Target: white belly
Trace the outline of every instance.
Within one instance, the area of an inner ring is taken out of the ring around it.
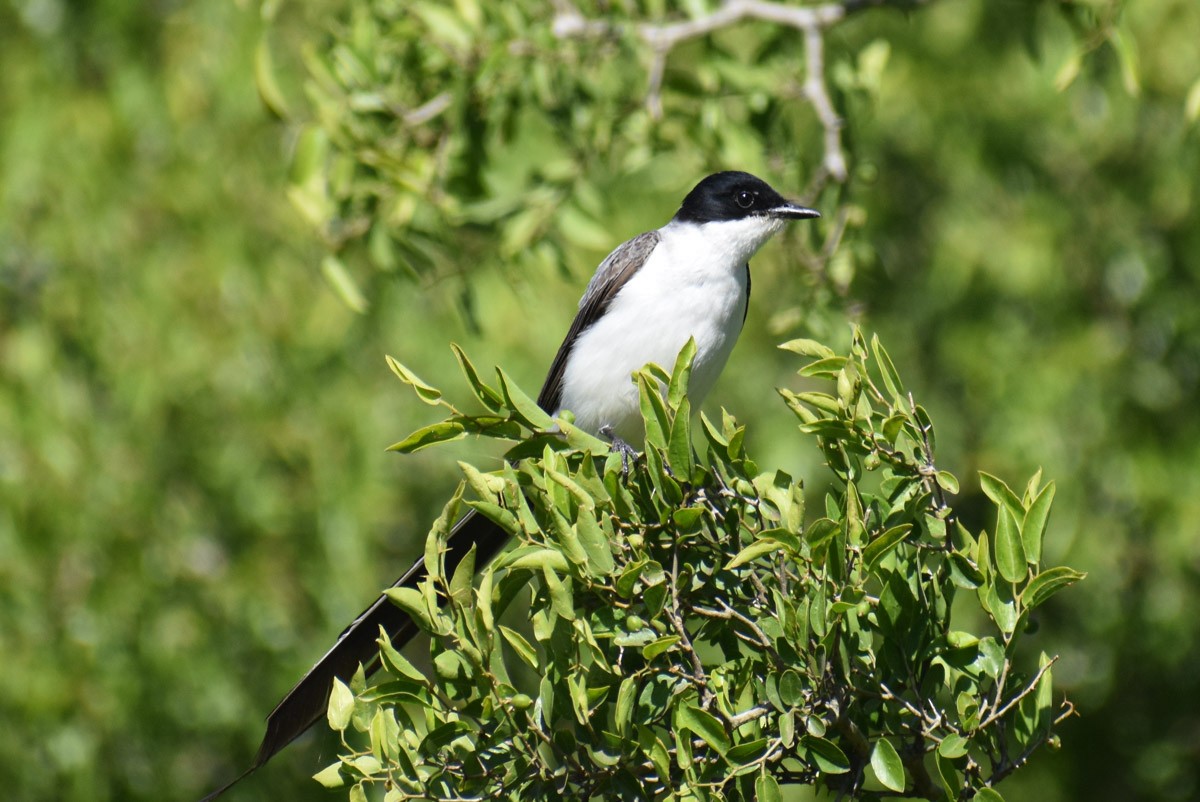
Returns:
[[[603,316],[576,340],[564,372],[561,408],[573,411],[577,425],[593,433],[608,425],[625,441],[639,446],[643,430],[637,389],[630,374],[653,361],[669,371],[689,337],[695,339],[697,349],[688,396],[696,410],[715,383],[731,352],[742,327],[748,294],[745,261],[735,265],[705,250],[688,248],[689,243],[664,239],[634,277],[621,289]]]

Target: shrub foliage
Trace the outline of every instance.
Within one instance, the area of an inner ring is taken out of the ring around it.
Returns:
[[[365,799],[366,784],[383,783],[387,799],[779,799],[783,783],[813,784],[859,798],[1000,799],[993,787],[1050,740],[1072,707],[1052,694],[1052,657],[1017,648],[1036,608],[1083,575],[1066,567],[1043,568],[1041,546],[1055,487],[1034,476],[1019,496],[993,476],[981,477],[996,513],[994,532],[972,533],[956,520],[947,500],[958,480],[935,465],[933,424],[904,388],[883,347],[856,332],[847,356],[801,339],[782,346],[807,359],[799,375],[832,385],[831,392],[780,392],[799,420],[800,445],[814,443],[823,451],[833,484],[810,510],[802,483],[781,471],[760,468],[743,448],[744,428],[725,412],[718,422],[692,416],[686,392],[692,351],[685,348],[671,375],[652,365],[637,375],[646,430],[645,454],[633,465],[565,421],[559,427],[501,373],[498,388],[485,385],[464,355],[458,357],[485,414],[463,414],[397,362],[392,368],[426,400],[451,414],[393,447],[408,452],[471,432],[516,440],[504,467],[488,474],[463,463],[464,480],[427,540],[428,579],[418,588],[389,591],[431,637],[432,672],[422,672],[381,637],[385,676],[378,684],[336,684],[329,706],[329,724],[343,735],[346,754],[316,777],[326,785],[350,784],[350,799]],[[450,576],[440,569],[448,528],[464,504],[510,532],[514,546],[486,567],[467,557]]]

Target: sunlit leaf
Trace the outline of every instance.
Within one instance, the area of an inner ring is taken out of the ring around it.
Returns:
[[[727,752],[730,746],[729,738],[723,726],[715,716],[693,705],[681,705],[676,709],[675,718],[676,727],[688,730],[700,737],[711,747],[720,754]]]
[[[809,752],[813,761],[820,770],[827,774],[839,774],[846,773],[850,768],[850,763],[844,752],[834,743],[826,739],[810,735],[805,735],[802,741]]]
[[[1034,577],[1022,591],[1021,598],[1027,608],[1033,609],[1043,604],[1057,592],[1069,586],[1086,577],[1086,573],[1076,571],[1067,567],[1059,566],[1045,570]]]
[[[1001,507],[998,511],[995,545],[995,556],[997,569],[1002,577],[1010,582],[1021,582],[1027,577],[1028,569],[1020,532],[1008,509]]]
[[[339,679],[335,678],[329,698],[327,708],[327,719],[331,728],[339,732],[343,731],[348,727],[355,705],[354,695],[348,686]]]
[[[1021,529],[1022,540],[1026,557],[1029,562],[1035,565],[1041,562],[1042,544],[1051,507],[1055,493],[1055,482],[1050,482],[1040,491],[1026,512]]]
[[[875,742],[870,759],[871,767],[880,783],[892,791],[903,792],[906,786],[906,778],[904,766],[895,748],[887,739],[882,738]]]

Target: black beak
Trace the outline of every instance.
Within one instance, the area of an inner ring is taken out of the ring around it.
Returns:
[[[820,213],[816,210],[798,205],[789,201],[783,204],[770,209],[766,213],[768,216],[780,219],[811,219],[821,217]]]

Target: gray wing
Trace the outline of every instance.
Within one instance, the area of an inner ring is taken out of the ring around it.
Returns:
[[[538,405],[548,413],[555,414],[561,401],[563,377],[567,360],[575,342],[607,309],[616,295],[645,262],[660,240],[659,231],[650,231],[642,234],[620,245],[605,258],[590,281],[579,303],[579,310],[553,361],[538,398]]]

